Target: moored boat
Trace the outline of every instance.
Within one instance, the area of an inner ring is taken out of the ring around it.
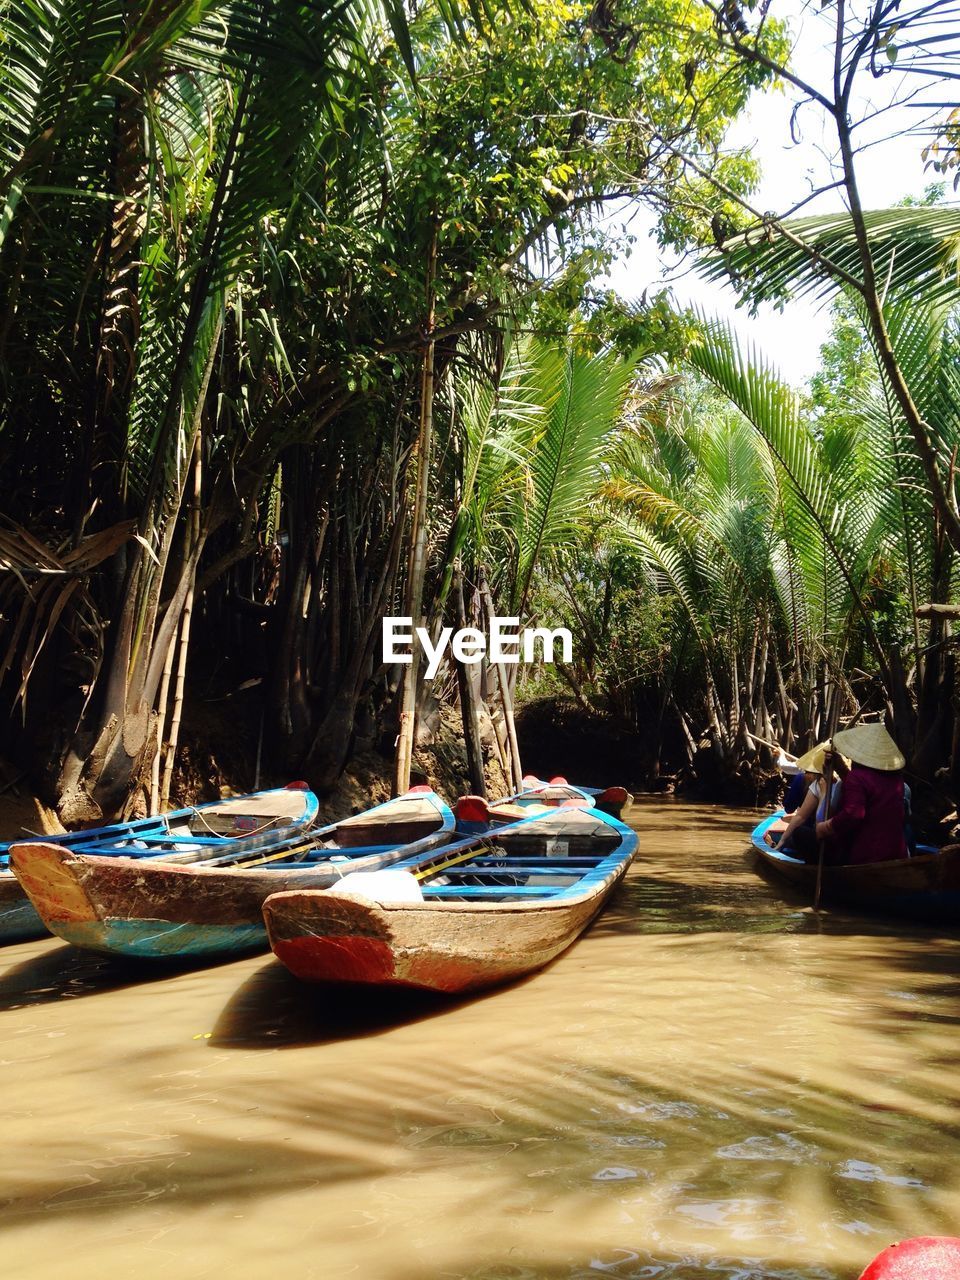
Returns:
[[[368,888],[360,876],[324,892],[294,890],[271,895],[263,907],[271,944],[276,956],[297,976],[312,981],[423,988],[450,993],[470,991],[501,983],[541,968],[567,948],[593,920],[623,876],[636,851],[637,835],[614,817],[595,809],[558,807],[540,811],[516,823],[456,842],[429,858],[411,859],[399,867],[416,888],[400,895],[392,884],[379,888],[373,877]]]
[[[103,857],[148,858],[161,856],[187,862],[241,848],[258,851],[301,840],[318,817],[318,799],[305,783],[294,784],[216,801],[97,828],[38,837],[43,843]],[[48,931],[10,865],[11,842],[0,845],[0,944],[43,936]]]
[[[477,796],[463,797],[459,803],[458,817],[481,826],[522,817],[534,806],[554,807],[579,805],[589,808],[597,808],[618,819],[633,800],[624,787],[616,786],[603,789],[575,786],[560,775],[545,781],[528,774],[522,781],[522,789],[512,795],[489,802]]]
[[[349,869],[373,870],[446,843],[454,833],[455,817],[441,798],[427,788],[417,788],[401,797],[325,827],[306,832],[303,841],[270,848],[233,845],[225,854],[207,845],[202,855],[175,847],[156,857],[103,856],[78,846],[64,847],[49,842],[21,843],[11,849],[12,865],[40,918],[51,932],[73,944],[100,952],[148,958],[210,957],[254,950],[268,945],[260,907],[266,897],[281,888],[331,885]]]
[[[917,852],[909,858],[861,864],[824,865],[822,888],[824,900],[837,902],[865,912],[904,917],[927,922],[954,923],[960,921],[960,846],[956,845],[939,850],[929,846],[918,846]],[[775,850],[765,843],[764,835],[783,815],[778,811],[764,819],[752,832],[751,841],[763,866],[787,881],[807,889],[812,897],[815,890],[817,864],[804,861],[785,850]]]

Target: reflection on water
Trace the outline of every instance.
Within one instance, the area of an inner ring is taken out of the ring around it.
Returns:
[[[6,948],[0,957],[0,1107],[5,1157],[0,1177],[4,1276],[59,1277],[68,1258],[70,1277],[261,1277],[284,1269],[299,1277],[631,1278],[670,1280],[850,1280],[883,1244],[911,1234],[955,1234],[960,1213],[960,944],[954,936],[834,914],[819,916],[757,875],[743,847],[751,815],[657,803],[634,809],[643,856],[609,909],[580,943],[542,974],[504,990],[452,1004],[436,997],[363,995],[304,987],[266,956],[199,970],[161,971],[82,955],[53,940]]]

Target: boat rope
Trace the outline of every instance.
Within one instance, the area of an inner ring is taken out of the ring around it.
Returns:
[[[201,809],[195,806],[190,808],[191,820],[196,819],[199,825],[208,831],[212,835],[227,840],[245,839],[259,834],[275,826],[283,820],[280,816],[274,816],[268,819],[260,826],[232,834],[216,831],[206,819]]]

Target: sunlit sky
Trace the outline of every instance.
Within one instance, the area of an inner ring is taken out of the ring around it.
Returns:
[[[669,281],[677,304],[695,304],[703,310],[730,319],[740,333],[752,339],[790,382],[800,385],[818,368],[820,346],[829,328],[829,308],[797,299],[782,314],[767,306],[752,320],[727,286],[707,284],[685,265],[678,270],[676,260],[664,261],[649,231],[653,218],[643,210],[629,221],[629,230],[638,238],[630,256],[615,263],[608,280],[623,296],[636,297]],[[794,145],[790,133],[790,115],[800,95],[789,85],[786,91],[772,91],[755,96],[747,113],[733,126],[729,143],[751,148],[763,167],[762,185],[752,201],[757,209],[784,212],[830,178],[830,162],[836,148],[835,136],[816,105],[803,105],[797,117],[802,140]],[[921,155],[923,140],[910,132],[926,114],[920,110],[896,106],[859,132],[861,141],[875,143],[864,150],[857,165],[864,208],[887,208],[909,195],[919,196],[938,176],[925,168]],[[830,96],[832,51],[827,55],[825,41],[831,35],[825,19],[792,0],[774,1],[771,12],[788,17],[795,42],[794,70]],[[904,77],[894,73],[877,81],[865,74],[853,115],[863,117],[904,91]],[[827,213],[844,207],[840,191],[827,191],[803,209],[802,214]],[[612,221],[618,226],[625,221],[621,213]]]

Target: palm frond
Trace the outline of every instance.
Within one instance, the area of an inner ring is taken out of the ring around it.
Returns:
[[[530,453],[527,464],[528,490],[513,514],[519,551],[513,601],[514,608],[523,611],[535,566],[545,554],[555,551],[582,533],[585,510],[598,486],[603,461],[612,448],[615,427],[634,368],[633,363],[608,353],[591,357],[539,345],[534,357],[537,397],[546,407],[542,429]]]
[[[852,220],[844,213],[787,220],[788,237],[775,227],[759,227],[725,241],[722,250],[705,257],[698,268],[710,280],[733,278],[755,302],[770,301],[779,302],[792,295],[833,296],[842,285],[842,277],[825,266],[826,261],[856,279],[861,277],[859,250]],[[956,301],[960,296],[960,210],[937,206],[875,210],[864,215],[877,276],[888,296],[922,294],[926,300]]]

